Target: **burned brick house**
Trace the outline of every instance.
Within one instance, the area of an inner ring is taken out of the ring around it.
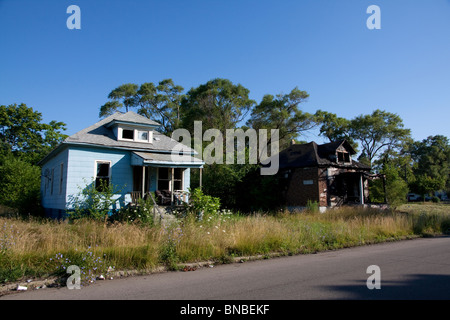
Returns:
[[[365,204],[368,200],[369,193],[368,180],[376,177],[370,174],[370,167],[351,158],[357,153],[346,140],[318,145],[314,142],[303,144],[292,144],[287,148],[279,153],[279,177],[282,182],[283,189],[282,193],[284,205],[289,208],[301,208],[306,206],[308,201],[317,202],[322,212],[327,208],[350,204]]]

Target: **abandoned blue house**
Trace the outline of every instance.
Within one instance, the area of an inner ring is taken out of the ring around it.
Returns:
[[[102,183],[110,183],[121,191],[117,195],[116,207],[127,205],[151,191],[163,190],[172,204],[175,199],[187,201],[190,184],[191,169],[197,168],[201,170],[204,162],[195,157],[197,153],[192,149],[156,131],[158,123],[130,111],[125,113],[117,112],[87,128],[76,133],[68,138],[39,162],[42,168],[41,191],[41,200],[47,216],[55,218],[63,218],[66,211],[71,209],[71,201],[82,189],[93,184],[99,189]]]

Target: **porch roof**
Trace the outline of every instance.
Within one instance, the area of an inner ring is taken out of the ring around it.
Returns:
[[[137,166],[143,166],[166,167],[171,167],[194,168],[202,168],[204,164],[203,161],[189,154],[162,153],[135,152],[132,152],[131,164]]]

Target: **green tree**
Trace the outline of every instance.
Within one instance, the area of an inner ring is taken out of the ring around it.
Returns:
[[[185,95],[183,94],[184,88],[178,85],[175,85],[172,79],[164,79],[156,86],[150,82],[142,84],[137,92],[138,98],[137,102],[139,106],[138,113],[150,119],[157,121],[161,124],[160,130],[162,133],[170,135],[175,129],[180,127],[181,121],[181,102]]]
[[[401,147],[404,141],[408,140],[410,136],[410,129],[405,129],[402,119],[396,114],[377,109],[371,115],[360,115],[351,120],[349,134],[352,138],[358,141],[362,149],[362,158],[367,159],[367,162],[371,165],[378,155],[385,150],[390,151]]]
[[[230,80],[217,78],[209,81],[207,83],[191,89],[181,103],[181,109],[183,113],[182,122],[182,126],[192,132],[194,127],[194,121],[202,121],[203,131],[212,128],[217,129],[224,133],[226,129],[231,129],[236,128],[237,124],[242,121],[249,111],[254,106],[255,101],[249,98],[249,90],[240,84],[233,84]]]
[[[66,128],[63,122],[52,121],[47,124],[42,122],[42,114],[23,104],[13,104],[8,106],[0,105],[0,136],[1,146],[0,151],[3,156],[11,154],[31,163],[34,164],[58,144],[62,142],[67,136],[62,133]]]
[[[40,215],[40,167],[34,165],[19,159],[10,154],[2,159],[0,162],[0,191],[0,204],[4,205],[11,208],[17,209],[20,214],[27,214]]]
[[[446,189],[449,181],[450,167],[450,149],[449,140],[447,137],[440,135],[435,135],[421,141],[413,142],[410,148],[411,159],[413,160],[413,172],[416,179],[411,184],[411,188],[416,192],[422,195],[427,195],[435,191]]]
[[[124,107],[127,113],[132,107],[136,107],[138,99],[137,92],[139,87],[137,84],[127,83],[129,84],[124,84],[114,89],[109,93],[108,97],[110,101],[101,106],[99,116],[104,117],[111,115],[117,111],[121,111]]]
[[[181,101],[184,96],[183,92],[184,88],[178,85],[175,85],[172,79],[164,79],[156,85],[151,82],[147,82],[140,85],[130,83],[121,85],[110,92],[108,96],[110,100],[100,107],[99,117],[105,117],[111,115],[116,112],[126,112],[133,108],[137,110],[137,113],[158,122],[162,125],[158,130],[165,134],[170,134],[175,129],[179,127],[181,122],[181,114],[180,109]]]
[[[260,103],[254,107],[247,125],[257,130],[264,129],[268,129],[268,135],[271,129],[279,129],[279,142],[280,149],[287,147],[292,139],[297,139],[301,132],[309,130],[315,126],[314,118],[311,114],[303,112],[299,108],[300,103],[304,102],[309,96],[306,91],[301,91],[296,87],[288,94],[279,94],[275,96],[269,94],[265,95]],[[269,136],[269,145],[271,141]]]
[[[383,202],[385,197],[390,206],[395,208],[401,204],[406,202],[407,196],[409,190],[408,185],[401,175],[401,170],[402,169],[391,163],[385,165],[380,173],[385,174],[385,185],[383,185],[383,181],[381,178],[371,182],[370,191],[371,202]]]
[[[314,115],[315,122],[320,126],[320,135],[325,137],[331,142],[343,140],[347,140],[352,146],[356,151],[358,146],[357,143],[350,134],[350,129],[351,121],[347,119],[337,116],[336,114],[325,111],[318,109]]]

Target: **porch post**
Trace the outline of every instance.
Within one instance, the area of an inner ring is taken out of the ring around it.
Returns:
[[[202,187],[202,168],[198,169],[200,170],[199,173],[199,186],[201,190]]]
[[[174,199],[174,169],[172,166],[171,171],[171,205],[173,205]]]
[[[359,185],[360,193],[360,204],[363,205],[364,205],[364,189],[363,174],[360,175],[360,182],[359,180],[360,187]]]

